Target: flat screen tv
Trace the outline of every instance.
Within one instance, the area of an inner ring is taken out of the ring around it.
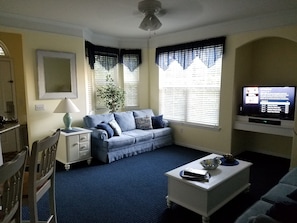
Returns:
[[[244,86],[242,89],[242,114],[244,115],[257,117],[270,118],[284,119],[289,120],[294,120],[295,104],[296,86]]]

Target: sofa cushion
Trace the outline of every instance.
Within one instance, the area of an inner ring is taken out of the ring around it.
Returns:
[[[134,118],[133,113],[132,111],[129,111],[125,112],[120,112],[114,113],[115,118],[120,127],[123,132],[131,130],[136,129],[136,126]]]
[[[146,130],[151,129],[153,128],[152,123],[151,117],[145,116],[147,117],[135,117],[136,128],[139,129]]]
[[[114,131],[111,126],[107,123],[101,123],[99,124],[98,124],[96,128],[99,129],[105,130],[107,132],[108,136],[108,138],[110,138],[114,136]]]
[[[297,213],[296,215],[297,207],[297,203],[287,202],[277,202],[268,210],[266,214],[274,219],[275,219],[281,222],[288,223],[296,223],[297,221]]]
[[[235,223],[247,223],[252,217],[257,216],[261,214],[265,214],[273,205],[270,203],[260,200],[259,200],[250,207],[246,210],[245,210],[243,214],[242,214],[236,219]]]
[[[111,113],[107,113],[109,114],[88,115],[84,117],[84,122],[85,126],[89,128],[93,128],[97,126],[99,124],[103,122],[105,123],[109,123],[110,121],[114,119],[114,115]]]
[[[122,131],[116,120],[113,119],[113,120],[109,122],[109,124],[112,128],[114,131],[114,135],[119,136],[122,134]]]
[[[297,186],[297,167],[296,167],[292,169],[286,174],[286,175],[281,178],[280,183],[283,183],[292,185]]]
[[[119,135],[121,136],[113,137],[105,141],[104,142],[104,146],[110,151],[112,150],[116,150],[125,146],[129,146],[130,145],[132,146],[135,142],[135,138],[124,134]]]
[[[253,216],[248,219],[248,223],[280,223],[280,222],[274,219],[269,216],[264,214],[261,214],[257,216]]]
[[[154,129],[163,128],[164,128],[163,115],[158,115],[160,116],[153,116],[151,117],[152,121],[152,125]]]
[[[172,130],[170,129],[172,128],[167,127],[165,128],[155,129],[149,130],[147,131],[151,131],[153,134],[153,138],[159,138],[165,136],[170,135]]]
[[[296,201],[297,201],[297,189],[287,195],[287,197],[288,197]]]
[[[140,129],[134,129],[136,130],[127,131],[122,134],[128,135],[135,138],[137,144],[138,141],[139,142],[148,141],[152,139],[153,137],[152,133],[148,131],[138,130]]]
[[[296,190],[296,187],[291,185],[280,183],[279,183],[272,188],[265,194],[261,197],[261,199],[267,202],[269,202],[273,204],[277,202],[282,202],[286,201],[290,202],[294,202],[295,201],[286,196],[295,190]],[[297,203],[296,200],[295,202]]]
[[[144,117],[148,116],[149,117],[154,116],[154,114],[152,110],[153,109],[143,109],[141,110],[134,110],[133,113],[134,117]]]

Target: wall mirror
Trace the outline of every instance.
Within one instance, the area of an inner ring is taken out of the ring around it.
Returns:
[[[77,88],[76,65],[76,58],[74,53],[60,52],[40,50],[37,50],[38,81],[39,99],[59,99],[67,97],[68,98],[77,98]]]

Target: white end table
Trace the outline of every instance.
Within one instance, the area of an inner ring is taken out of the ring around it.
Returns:
[[[71,164],[86,160],[90,166],[92,157],[91,156],[91,149],[90,136],[92,131],[87,129],[77,127],[73,127],[72,130],[74,131],[69,131],[65,132],[62,128],[60,135],[57,152],[56,159],[60,162],[64,164],[66,170],[70,170],[70,164]]]

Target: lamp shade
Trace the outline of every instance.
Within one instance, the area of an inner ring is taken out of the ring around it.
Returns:
[[[77,107],[70,99],[66,98],[62,100],[61,101],[58,105],[54,111],[54,113],[71,113],[80,112],[80,111]]]
[[[72,118],[70,114],[69,113],[79,112],[80,111],[76,106],[70,99],[66,98],[60,102],[54,111],[54,113],[66,113],[63,118],[63,120],[65,127],[65,131],[71,131],[72,129],[71,125],[72,123]]]
[[[147,31],[153,31],[159,29],[162,25],[162,24],[156,16],[152,13],[148,13],[143,20],[140,25],[139,28]]]

